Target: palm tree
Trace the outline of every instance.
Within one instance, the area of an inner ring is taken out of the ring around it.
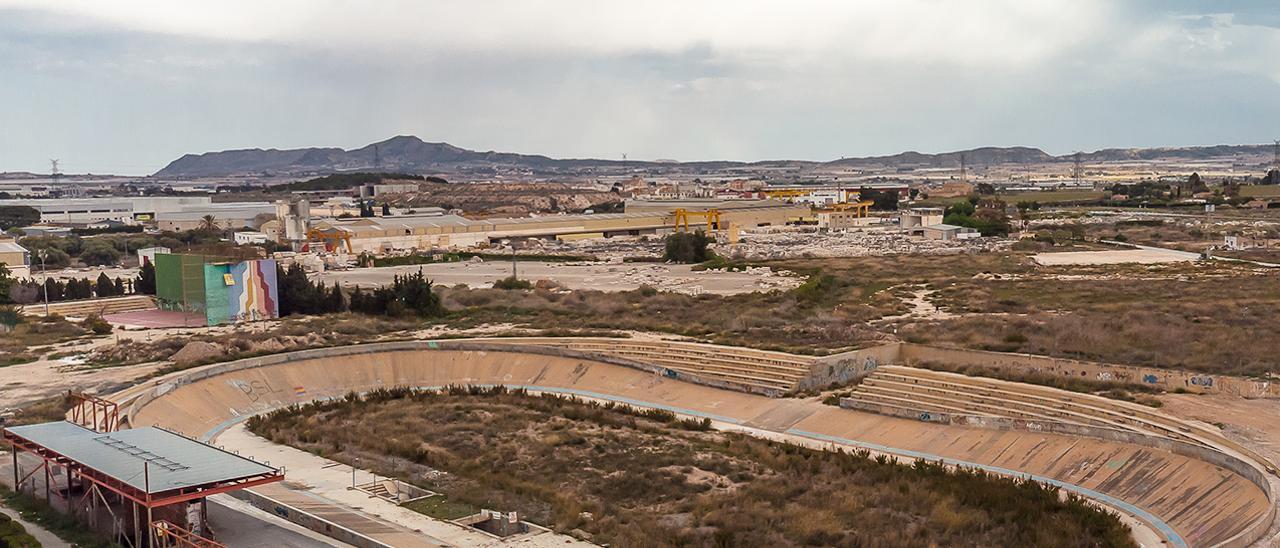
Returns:
[[[200,227],[202,230],[213,231],[218,231],[219,229],[216,218],[212,215],[206,215],[201,218]]]

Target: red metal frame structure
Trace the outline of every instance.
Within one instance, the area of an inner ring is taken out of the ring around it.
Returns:
[[[72,404],[69,414],[72,422],[100,432],[113,432],[119,429],[120,424],[118,404],[109,400],[80,392],[68,391],[67,398]]]
[[[14,433],[6,428],[3,432],[3,439],[12,446],[15,491],[22,492],[29,479],[33,496],[37,487],[33,477],[39,471],[44,471],[45,501],[49,504],[55,495],[64,501],[69,513],[74,516],[83,508],[93,527],[99,502],[113,518],[113,523],[122,523],[122,518],[112,513],[109,498],[129,504],[133,511],[134,539],[141,539],[142,527],[139,512],[145,511],[148,535],[153,535],[145,545],[129,541],[128,546],[185,546],[216,547],[221,545],[185,530],[187,544],[161,545],[155,535],[160,534],[152,515],[156,509],[190,501],[201,500],[208,496],[284,480],[284,471],[276,468],[271,472],[201,484],[190,485],[162,492],[150,492],[149,468],[144,463],[145,489],[140,489]],[[19,466],[18,451],[30,453],[42,459],[40,464],[23,474]],[[50,487],[56,484],[59,473],[65,474],[65,495]],[[73,500],[72,487],[74,480],[78,480],[85,493],[77,500]],[[117,527],[113,534],[117,541],[128,541],[128,530],[121,530]],[[193,538],[204,544],[191,544]]]
[[[167,548],[173,547],[192,548],[226,548],[225,545],[198,535],[166,520],[157,520],[152,523],[152,529],[158,541],[157,546]]]

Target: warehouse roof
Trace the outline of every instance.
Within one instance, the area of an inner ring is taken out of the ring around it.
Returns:
[[[95,431],[66,421],[5,428],[8,436],[15,436],[72,460],[86,467],[143,492],[154,494],[179,489],[209,486],[278,473],[274,468],[159,428],[151,427],[129,429],[105,433]]]

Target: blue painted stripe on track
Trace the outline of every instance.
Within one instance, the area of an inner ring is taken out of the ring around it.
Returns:
[[[908,457],[942,462],[951,465],[980,469],[1005,476],[1027,478],[1068,490],[1105,503],[1134,515],[1156,528],[1174,547],[1189,548],[1187,542],[1168,524],[1156,516],[1132,504],[1107,494],[1052,478],[1027,473],[1001,467],[953,459],[922,452],[897,448],[791,428],[783,433]],[[538,392],[572,395],[622,403],[638,407],[659,409],[683,415],[709,419],[742,426],[743,420],[694,410],[584,390],[519,384],[503,384],[501,386]],[[205,433],[200,439],[206,442],[221,432],[240,422],[247,420],[252,415],[239,415],[220,423]],[[414,386],[419,390],[443,390],[448,386]],[[309,401],[326,401],[340,398],[346,395],[315,398]],[[473,384],[467,386],[490,387],[499,386],[495,384]]]

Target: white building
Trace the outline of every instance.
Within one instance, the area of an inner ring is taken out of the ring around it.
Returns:
[[[149,262],[155,266],[156,254],[167,254],[171,253],[171,249],[167,247],[159,246],[140,249],[137,251],[137,255],[140,266],[145,262]]]
[[[941,224],[943,222],[944,212],[944,208],[914,208],[908,210],[900,215],[900,228],[907,228],[926,227],[928,226]]]
[[[937,224],[923,227],[923,235],[928,239],[945,241],[970,239],[980,237],[980,233],[976,229],[945,224]]]
[[[268,236],[262,232],[246,231],[238,231],[233,233],[233,240],[236,245],[246,245],[264,243],[268,241]]]
[[[4,264],[10,272],[11,277],[20,278],[25,278],[30,276],[30,254],[27,249],[13,241],[14,240],[0,240],[0,264]]]

